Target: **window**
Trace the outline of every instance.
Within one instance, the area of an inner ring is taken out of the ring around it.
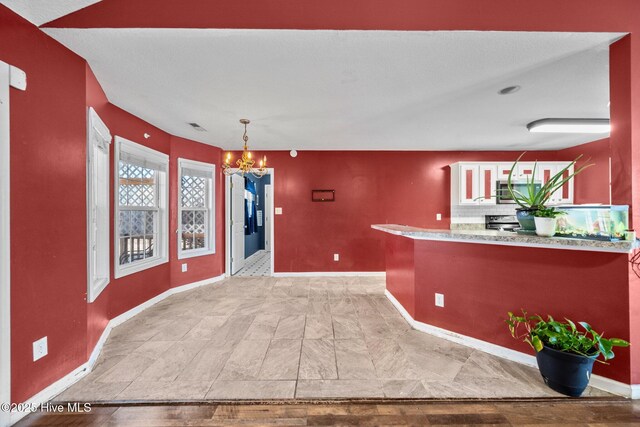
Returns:
[[[109,158],[111,135],[108,129],[94,110],[90,107],[88,119],[87,158],[88,162],[87,173],[87,203],[88,269],[88,302],[92,303],[110,282],[109,260],[109,165]]]
[[[161,264],[168,261],[168,214],[167,210],[168,188],[168,155],[116,136],[117,152],[116,163],[117,167],[116,182],[116,203],[115,276],[121,277]]]
[[[178,159],[178,171],[180,179],[180,185],[178,199],[178,255],[179,259],[215,253],[214,201],[214,179],[215,165],[183,159]]]

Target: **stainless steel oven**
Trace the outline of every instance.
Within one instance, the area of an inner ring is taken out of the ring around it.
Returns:
[[[516,203],[511,196],[511,194],[508,189],[507,181],[498,181],[496,187],[496,202],[499,204],[516,204]],[[526,181],[521,181],[513,182],[512,180],[512,188],[517,191],[526,195],[529,190],[528,190]],[[535,183],[534,186],[536,192],[540,191],[541,185],[540,183]]]
[[[487,230],[508,231],[515,232],[520,226],[517,220],[515,215],[485,215],[485,227]]]

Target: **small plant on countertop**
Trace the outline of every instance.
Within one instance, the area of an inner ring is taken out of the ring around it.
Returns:
[[[533,214],[535,217],[544,218],[555,218],[559,216],[566,215],[566,212],[558,210],[554,207],[550,207],[548,208],[544,207],[536,210]]]
[[[597,333],[587,322],[577,322],[585,331],[578,330],[576,323],[566,318],[564,322],[555,321],[550,315],[546,321],[540,316],[536,315],[530,316],[523,310],[523,316],[517,316],[510,312],[506,321],[512,336],[517,339],[521,339],[531,345],[536,352],[540,352],[545,346],[563,352],[571,353],[595,359],[602,355],[605,361],[614,358],[613,347],[628,347],[631,343],[618,338],[604,338],[602,334]],[[523,334],[518,334],[521,326],[526,330]],[[601,364],[605,362],[598,360]]]

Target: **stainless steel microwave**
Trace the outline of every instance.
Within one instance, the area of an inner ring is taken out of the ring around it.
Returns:
[[[498,181],[496,187],[496,202],[499,204],[516,204],[516,203],[511,196],[511,194],[508,189],[507,181]],[[526,194],[528,193],[528,190],[526,181],[521,181],[513,182],[512,180],[512,188],[516,191]],[[535,183],[534,188],[536,192],[540,191],[541,185],[540,183]]]

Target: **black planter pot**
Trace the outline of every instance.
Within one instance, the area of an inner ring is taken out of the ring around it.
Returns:
[[[541,351],[537,352],[536,356],[539,369],[542,376],[545,382],[549,387],[558,392],[573,397],[579,397],[588,386],[596,356],[590,357],[555,350],[545,346]]]
[[[535,224],[535,218],[533,214],[537,209],[516,208],[516,217],[521,226],[521,230],[535,232],[536,229]]]

